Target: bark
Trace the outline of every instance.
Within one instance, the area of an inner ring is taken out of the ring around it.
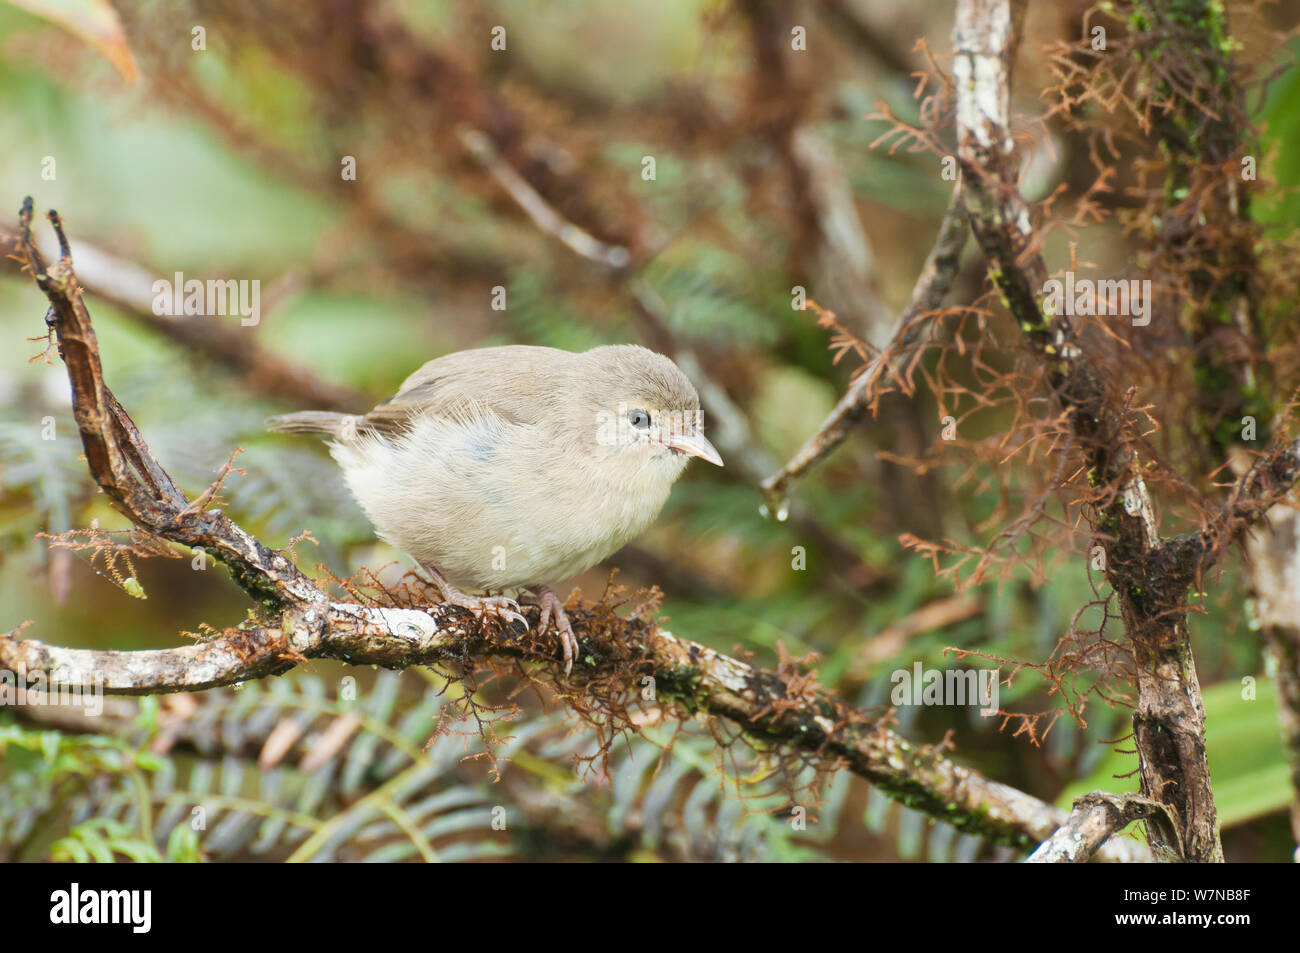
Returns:
[[[1168,838],[1174,839],[1172,816],[1164,804],[1146,798],[1114,795],[1102,792],[1095,792],[1075,799],[1073,809],[1066,823],[1027,858],[1027,863],[1073,863],[1086,862],[1094,857],[1100,848],[1115,834],[1120,832],[1136,819],[1149,817],[1169,827]]]

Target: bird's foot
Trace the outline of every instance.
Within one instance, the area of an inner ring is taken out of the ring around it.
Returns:
[[[464,592],[450,583],[436,571],[430,571],[435,583],[441,592],[444,602],[468,609],[480,620],[489,614],[508,622],[520,621],[528,629],[527,619],[520,611],[519,603],[515,600],[504,596],[475,596]]]
[[[518,621],[524,625],[525,629],[529,628],[527,618],[521,613],[519,604],[516,600],[503,596],[475,596],[460,592],[453,597],[445,599],[453,604],[469,609],[479,620],[489,614],[508,622]]]
[[[580,650],[576,634],[563,606],[563,602],[555,591],[547,587],[539,587],[534,598],[530,600],[539,605],[541,611],[539,633],[545,632],[549,622],[553,620],[561,641],[566,677],[570,674],[574,660]]]

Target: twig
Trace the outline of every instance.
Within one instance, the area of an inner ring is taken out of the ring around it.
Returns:
[[[578,255],[608,268],[616,270],[626,267],[631,259],[628,249],[620,245],[611,245],[597,239],[556,212],[527,180],[499,155],[489,136],[474,128],[463,128],[458,131],[459,139],[472,156],[480,162],[493,178],[540,229],[565,245]]]
[[[960,192],[955,192],[941,223],[937,239],[914,286],[909,304],[900,315],[889,337],[890,343],[858,376],[819,428],[778,472],[764,479],[761,485],[771,507],[781,505],[792,482],[805,474],[841,444],[854,424],[862,420],[879,395],[879,388],[889,370],[906,365],[924,342],[929,314],[940,306],[951,285],[967,234],[967,222]]]
[[[19,218],[20,250],[34,279],[50,301],[53,325],[73,390],[73,410],[91,474],[116,508],[138,526],[158,537],[205,550],[225,563],[241,586],[258,600],[286,598],[303,603],[322,601],[325,595],[284,557],[266,548],[218,511],[194,510],[152,455],[131,420],[102,379],[97,341],[72,264],[69,245],[56,212],[49,213],[60,244],[60,259],[49,268],[31,238],[32,200],[25,199]]]
[[[1227,503],[1215,521],[1200,534],[1200,542],[1203,550],[1201,559],[1209,562],[1262,518],[1267,511],[1287,495],[1300,477],[1300,439],[1281,445],[1259,458],[1236,482]]]

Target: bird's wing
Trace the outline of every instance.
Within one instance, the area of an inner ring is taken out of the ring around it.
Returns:
[[[546,389],[555,387],[564,364],[573,355],[557,349],[525,346],[501,346],[453,353],[428,362],[408,377],[394,397],[378,405],[357,421],[358,429],[384,434],[397,434],[405,431],[416,417],[430,415],[471,423],[489,414],[511,423],[531,424],[539,421],[544,405],[538,398]]]

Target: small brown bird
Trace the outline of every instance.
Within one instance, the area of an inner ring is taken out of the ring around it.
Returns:
[[[588,569],[622,547],[654,521],[691,455],[722,466],[721,456],[701,432],[699,399],[693,384],[670,359],[642,347],[619,344],[576,353],[546,347],[504,346],[458,352],[430,361],[406,379],[396,395],[362,416],[312,410],[270,418],[267,427],[280,432],[326,434],[349,488],[382,538],[411,555],[439,587],[447,603],[520,620],[518,601],[503,596],[472,596],[462,590],[527,589],[541,609],[541,630],[553,619],[560,635],[567,675],[578,648],[573,628],[552,585]]]

